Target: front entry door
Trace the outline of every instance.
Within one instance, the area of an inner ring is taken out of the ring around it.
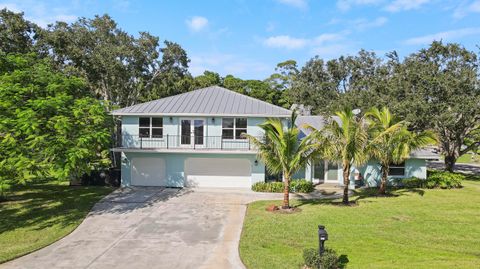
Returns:
[[[181,145],[188,147],[202,147],[204,144],[204,134],[205,120],[201,119],[181,119]]]
[[[339,166],[337,163],[328,162],[328,161],[321,160],[314,163],[313,178],[326,183],[334,183],[338,182]]]

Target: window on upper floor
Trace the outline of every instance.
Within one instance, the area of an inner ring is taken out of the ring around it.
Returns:
[[[222,138],[225,139],[247,139],[241,135],[244,133],[247,133],[247,118],[223,118],[222,123]]]
[[[139,136],[145,138],[162,138],[163,136],[163,118],[155,117],[140,117],[139,120]]]
[[[390,164],[389,169],[388,175],[391,176],[404,176],[405,174],[405,162],[403,162],[399,164]]]

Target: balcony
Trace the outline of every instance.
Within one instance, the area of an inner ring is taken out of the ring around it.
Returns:
[[[256,152],[256,150],[252,143],[247,139],[228,139],[221,136],[198,136],[190,135],[192,136],[176,135],[165,135],[161,137],[156,137],[152,138],[135,135],[124,135],[122,138],[122,147],[115,149],[115,151],[136,150],[171,151],[169,152],[182,151],[221,151]]]

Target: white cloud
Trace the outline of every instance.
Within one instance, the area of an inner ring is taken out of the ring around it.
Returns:
[[[304,38],[299,38],[291,37],[287,35],[273,36],[268,38],[263,41],[263,44],[267,47],[275,48],[294,49],[301,49],[308,46],[310,47],[319,46],[330,42],[339,41],[343,39],[349,33],[345,31],[338,33],[325,33],[310,39]]]
[[[9,10],[17,13],[22,12],[21,8],[16,4],[14,3],[0,3],[0,9],[4,9],[5,8]]]
[[[329,57],[333,55],[339,55],[347,50],[345,49],[350,47],[350,42],[345,38],[350,34],[349,30],[336,33],[326,33],[310,38],[296,38],[288,36],[287,35],[270,37],[264,40],[263,44],[267,47],[289,49],[289,50],[296,49],[307,49],[313,54],[318,55],[324,57]]]
[[[417,9],[421,7],[422,5],[426,4],[431,1],[429,0],[396,0],[386,6],[385,9],[386,10],[390,12],[396,12],[410,10]]]
[[[468,36],[480,34],[480,28],[464,28],[432,34],[423,36],[416,37],[405,40],[404,43],[408,45],[422,45],[429,44],[433,41],[437,41],[441,40],[449,42]]]
[[[375,5],[380,3],[384,1],[382,0],[338,0],[337,3],[337,8],[338,8],[343,11],[347,11],[353,7],[354,6],[371,5]]]
[[[277,0],[277,2],[294,7],[300,9],[306,9],[308,6],[308,4],[306,0]]]
[[[191,57],[191,61],[189,69],[193,76],[201,75],[206,70],[214,71],[224,76],[228,74],[231,74],[235,76],[252,76],[252,73],[259,76],[255,78],[262,79],[273,69],[270,66],[262,62],[237,55],[220,53],[214,53],[212,54],[205,54],[197,55],[193,54]]]
[[[325,43],[336,41],[340,40],[344,38],[345,33],[326,33],[318,36],[313,39],[313,44],[316,45],[321,45]]]
[[[17,3],[0,3],[0,9],[6,8],[12,11],[17,12],[23,12],[26,19],[31,21],[37,24],[42,27],[45,27],[49,24],[54,23],[57,21],[72,22],[76,20],[78,16],[71,13],[68,8],[58,8],[47,6],[43,3],[35,1],[20,1]]]
[[[454,12],[453,16],[458,19],[462,18],[466,16],[470,13],[480,13],[480,0],[475,0],[477,1],[474,1],[467,3],[464,2],[457,7]]]
[[[313,55],[317,55],[321,58],[327,60],[339,57],[341,55],[348,55],[354,53],[355,51],[350,44],[333,44],[329,45],[315,47],[312,51]]]
[[[308,40],[307,39],[291,37],[287,35],[280,35],[278,36],[273,36],[268,38],[264,40],[263,44],[268,47],[276,48],[297,49],[303,48],[308,42]]]
[[[208,24],[208,19],[204,17],[200,16],[195,16],[190,19],[186,20],[186,23],[190,30],[197,32],[203,30]]]
[[[359,30],[364,30],[369,28],[373,28],[380,27],[387,23],[388,19],[385,17],[379,17],[373,20],[361,19],[355,21],[354,23],[354,27]]]

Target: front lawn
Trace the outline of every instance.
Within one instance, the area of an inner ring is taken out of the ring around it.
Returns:
[[[240,243],[240,255],[247,268],[253,269],[268,268],[300,268],[303,264],[302,252],[304,248],[318,247],[317,224],[324,224],[329,234],[329,239],[325,245],[336,250],[338,254],[348,259],[347,268],[479,268],[480,261],[480,181],[464,181],[462,189],[443,190],[439,189],[429,190],[396,190],[397,197],[379,198],[359,198],[359,206],[347,207],[334,205],[329,201],[292,201],[303,211],[293,214],[270,213],[264,209],[272,203],[279,205],[281,201],[257,201],[248,206]]]
[[[0,202],[0,263],[4,262],[46,246],[58,240],[68,234],[80,224],[95,203],[113,190],[112,188],[92,186],[88,187],[69,187],[67,182],[60,183],[50,183],[38,184],[31,186],[19,188],[9,195],[7,201]]]
[[[457,163],[462,164],[460,163],[473,164],[480,164],[479,155],[475,156],[471,153],[468,153],[461,156],[457,159]]]

